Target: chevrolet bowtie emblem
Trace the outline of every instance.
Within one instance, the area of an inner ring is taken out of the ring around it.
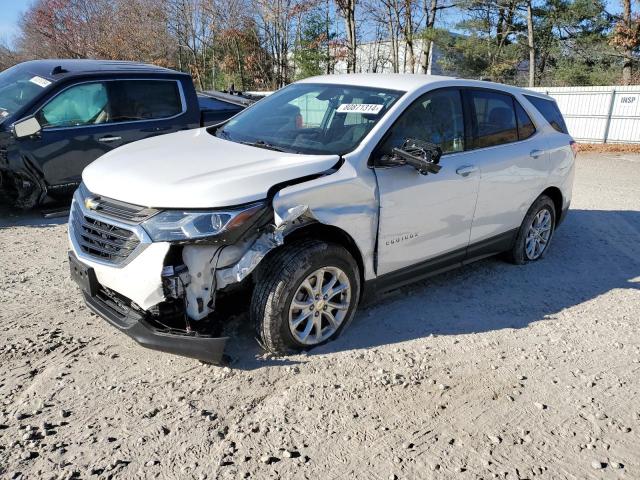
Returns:
[[[99,199],[96,197],[87,197],[89,198],[85,198],[84,203],[85,207],[89,210],[96,210],[98,207],[100,203],[99,204]]]

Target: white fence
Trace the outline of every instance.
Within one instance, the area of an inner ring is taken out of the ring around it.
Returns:
[[[580,87],[532,88],[532,90],[547,94],[555,99],[566,121],[570,134],[578,141],[589,143],[640,143],[640,86],[601,86],[597,87]]]

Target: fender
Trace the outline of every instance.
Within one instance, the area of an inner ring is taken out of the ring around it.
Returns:
[[[374,265],[375,239],[377,235],[378,215],[378,204],[376,194],[376,183],[372,173],[369,169],[359,172],[348,161],[343,163],[335,173],[317,178],[306,182],[288,186],[277,192],[272,201],[275,215],[276,225],[285,218],[291,210],[297,207],[306,207],[305,216],[324,224],[334,226],[344,231],[351,236],[360,252],[364,268],[364,280],[375,278]]]

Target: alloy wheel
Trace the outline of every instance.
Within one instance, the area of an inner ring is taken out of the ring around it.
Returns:
[[[299,286],[292,300],[289,310],[289,327],[292,335],[300,343],[306,345],[316,345],[328,339],[339,329],[346,317],[351,303],[351,285],[347,274],[338,267],[328,266],[313,271]]]
[[[548,209],[544,208],[535,215],[528,230],[525,242],[525,253],[529,261],[530,260],[535,260],[541,257],[548,245],[551,237],[552,229],[552,214]]]

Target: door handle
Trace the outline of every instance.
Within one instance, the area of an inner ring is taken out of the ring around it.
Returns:
[[[545,152],[541,150],[535,149],[530,152],[530,157],[534,158],[538,158],[544,154]]]
[[[122,140],[122,137],[118,136],[106,136],[98,139],[99,142],[105,142],[105,143],[117,141]]]
[[[147,132],[161,132],[169,130],[173,127],[170,126],[165,126],[161,127],[154,127],[146,129],[141,130],[146,133]]]
[[[472,165],[467,165],[469,166],[463,166],[458,168],[456,171],[457,174],[462,176],[465,177],[469,176],[473,172],[477,171],[477,167]]]

